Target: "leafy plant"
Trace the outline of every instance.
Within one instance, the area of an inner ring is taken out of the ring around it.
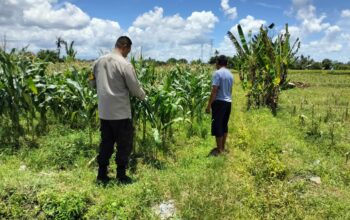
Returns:
[[[237,27],[239,38],[235,36],[229,30],[228,35],[235,47],[238,53],[237,66],[239,72],[239,76],[243,87],[248,90],[248,106],[248,110],[252,107],[268,106],[274,115],[277,113],[278,101],[280,90],[287,81],[288,66],[293,62],[295,55],[300,47],[300,43],[298,39],[294,42],[293,46],[290,45],[290,36],[287,24],[285,28],[285,33],[281,34],[274,39],[268,35],[268,31],[274,27],[274,23],[267,27],[261,27],[259,33],[247,40],[240,24]]]

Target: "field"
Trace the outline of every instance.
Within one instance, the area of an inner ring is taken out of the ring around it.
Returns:
[[[44,135],[21,139],[19,150],[3,144],[0,148],[0,219],[7,219],[159,219],[155,209],[162,203],[172,200],[175,205],[174,219],[350,219],[350,115],[349,111],[350,91],[350,74],[346,72],[332,72],[292,71],[288,79],[293,82],[302,82],[302,86],[282,91],[277,116],[273,116],[268,108],[253,109],[246,112],[246,98],[236,73],[228,145],[229,153],[218,157],[207,157],[214,144],[214,139],[209,136],[210,120],[208,115],[200,115],[200,122],[189,123],[184,120],[174,123],[169,131],[162,122],[156,122],[160,132],[164,131],[160,138],[165,138],[161,144],[152,136],[151,125],[148,121],[145,127],[138,126],[137,152],[133,157],[130,173],[136,182],[130,185],[109,184],[105,187],[97,185],[95,181],[97,167],[94,159],[99,142],[98,125],[73,127],[69,124],[48,120],[48,132]],[[115,166],[111,159],[110,176],[115,175]],[[147,134],[143,137],[144,128]],[[53,69],[62,67],[49,67]]]

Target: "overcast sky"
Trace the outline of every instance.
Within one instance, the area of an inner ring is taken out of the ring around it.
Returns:
[[[235,31],[236,26],[239,22],[247,33],[250,29],[254,34],[261,25],[268,25],[273,22],[276,26],[273,32],[276,36],[284,27],[285,23],[289,24],[291,33],[294,38],[299,37],[302,43],[300,52],[317,60],[328,58],[345,62],[350,61],[350,0],[204,0],[70,0],[0,0],[0,38],[2,42],[5,35],[8,43],[7,47],[21,47],[29,45],[29,50],[36,51],[43,48],[48,49],[55,49],[55,43],[57,36],[69,41],[74,40],[77,48],[79,57],[93,59],[99,56],[100,51],[108,51],[112,48],[118,36],[125,35],[130,36],[133,42],[133,54],[139,54],[141,47],[145,57],[150,57],[166,61],[169,57],[184,58],[189,60],[201,58],[205,60],[216,50],[223,54],[232,55],[236,53],[226,35],[227,30]]]

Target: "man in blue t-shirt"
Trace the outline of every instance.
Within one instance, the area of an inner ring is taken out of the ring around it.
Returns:
[[[212,150],[210,154],[215,156],[221,153],[225,152],[225,144],[228,132],[228,123],[231,111],[232,93],[232,88],[234,79],[232,73],[226,68],[228,61],[226,56],[222,55],[218,57],[216,64],[217,70],[214,74],[212,80],[212,87],[211,94],[206,111],[209,114],[212,109],[212,126],[211,124],[212,135],[216,137],[216,142],[217,146]]]

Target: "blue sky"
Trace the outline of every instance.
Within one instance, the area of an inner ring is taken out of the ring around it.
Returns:
[[[229,30],[235,32],[235,27],[239,22],[246,31],[251,30],[255,33],[262,24],[268,25],[272,22],[276,23],[275,34],[279,34],[285,23],[289,23],[291,33],[294,38],[299,37],[303,43],[300,52],[317,60],[329,58],[346,62],[350,61],[350,56],[348,52],[350,48],[350,2],[343,0],[284,0],[278,1],[272,0],[145,0],[114,1],[110,0],[65,0],[0,0],[0,35],[6,35],[11,47],[20,47],[28,44],[31,50],[36,51],[42,48],[54,49],[55,38],[59,36],[65,39],[75,41],[79,56],[83,58],[95,58],[112,48],[117,37],[125,34],[130,36],[134,42],[133,54],[137,55],[142,50],[145,56],[165,60],[170,57],[183,58],[191,60],[201,58],[205,60],[216,50],[224,54],[233,55],[235,51],[225,34]],[[210,41],[214,41],[211,47]]]

